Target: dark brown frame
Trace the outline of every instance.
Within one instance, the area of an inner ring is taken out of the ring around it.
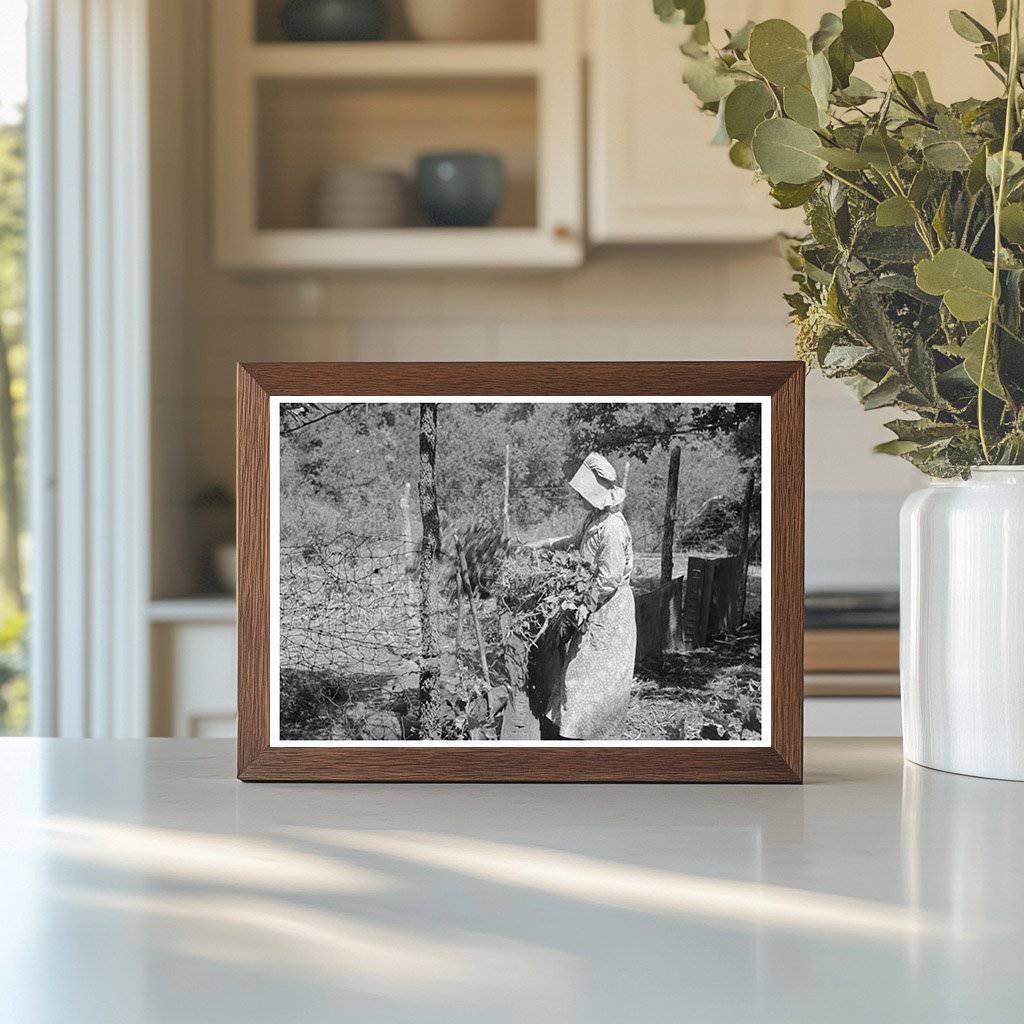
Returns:
[[[238,777],[244,781],[799,782],[802,777],[803,622],[804,368],[800,362],[499,363],[289,363],[239,364],[237,378],[238,678]],[[270,747],[269,732],[269,399],[271,395],[431,395],[725,395],[771,397],[772,505],[772,745],[761,747],[596,747],[564,746],[422,747],[418,746]]]

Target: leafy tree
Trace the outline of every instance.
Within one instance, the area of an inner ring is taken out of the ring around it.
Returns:
[[[20,731],[27,723],[27,689],[24,670],[24,637],[26,624],[23,579],[19,542],[22,529],[23,482],[24,464],[20,455],[26,410],[24,315],[25,295],[25,182],[24,111],[14,121],[0,124],[0,559],[3,601],[0,611],[0,731]]]
[[[658,447],[665,449],[685,439],[700,437],[728,437],[744,458],[751,458],[760,451],[760,406],[751,403],[725,404],[720,403],[696,406],[673,403],[582,403],[574,408],[573,444],[580,458],[591,450],[614,451],[645,462]]]

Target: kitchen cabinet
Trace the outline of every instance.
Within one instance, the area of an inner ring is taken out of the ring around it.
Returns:
[[[534,38],[478,42],[423,42],[402,34],[372,42],[294,42],[282,38],[274,0],[219,0],[211,7],[214,254],[218,266],[231,269],[462,267],[565,267],[583,260],[583,172],[580,0],[533,0]],[[325,178],[340,169],[401,172],[410,182],[418,154],[460,150],[494,152],[502,158],[507,183],[494,224],[471,228],[431,227],[412,202],[401,227],[330,227],[317,222],[315,196]]]
[[[590,0],[588,11],[588,175],[589,235],[594,243],[664,242],[691,243],[758,240],[802,227],[801,211],[778,211],[769,203],[766,184],[753,182],[751,174],[730,164],[725,148],[709,145],[716,128],[714,119],[699,111],[690,91],[682,84],[678,45],[688,37],[689,27],[661,24],[645,0]],[[955,36],[943,8],[903,1],[886,10],[897,28],[889,56],[894,67],[928,71],[936,97],[945,101],[971,96],[992,96],[998,84],[973,56],[971,45]],[[714,31],[740,27],[747,19],[787,18],[808,34],[816,28],[822,11],[843,7],[810,0],[738,0],[728,4],[709,4]],[[971,0],[961,6],[988,24],[993,19],[989,0]],[[862,77],[877,79],[885,70],[876,60],[877,70],[862,62],[857,69]]]

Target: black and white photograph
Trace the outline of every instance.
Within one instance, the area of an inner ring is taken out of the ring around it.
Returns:
[[[279,397],[271,402],[271,612],[271,706],[272,744],[431,743],[763,744],[769,735],[768,587],[768,408],[762,399],[703,398],[564,400],[558,398],[411,400]]]

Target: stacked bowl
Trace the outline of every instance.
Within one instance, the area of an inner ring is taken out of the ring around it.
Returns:
[[[320,180],[315,199],[315,222],[320,228],[353,229],[396,228],[405,226],[409,221],[409,186],[407,178],[399,172],[362,167],[339,167],[325,174]]]

